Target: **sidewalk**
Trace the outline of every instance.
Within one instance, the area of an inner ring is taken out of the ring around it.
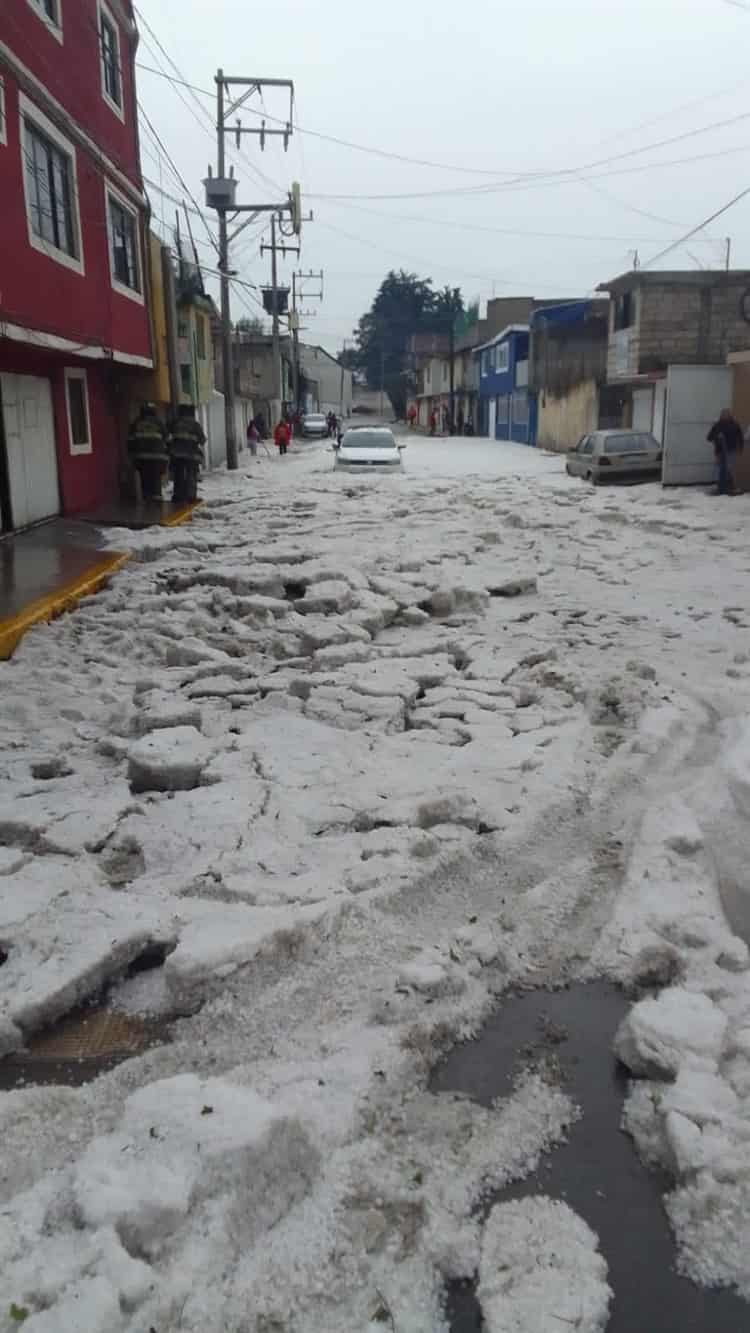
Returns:
[[[127,550],[114,551],[106,547],[100,529],[111,525],[139,530],[152,525],[175,526],[188,520],[199,503],[179,504],[165,502],[136,506],[117,502],[103,510],[74,520],[55,519],[29,530],[0,539],[0,660],[8,660],[25,632],[34,624],[52,619],[75,608],[82,599],[98,591],[130,558]]]

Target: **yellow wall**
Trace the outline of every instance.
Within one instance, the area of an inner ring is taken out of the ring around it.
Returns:
[[[170,404],[170,389],[165,298],[162,267],[161,241],[151,231],[148,236],[148,252],[150,268],[151,318],[154,337],[154,369],[139,377],[133,393],[134,398],[162,405]]]
[[[598,422],[598,391],[594,380],[588,380],[574,389],[564,398],[558,400],[549,393],[539,395],[537,442],[540,447],[562,452],[576,445],[581,436],[597,428]]]

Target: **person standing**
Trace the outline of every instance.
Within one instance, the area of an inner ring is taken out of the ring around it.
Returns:
[[[195,416],[195,407],[191,404],[180,404],[169,443],[173,480],[173,503],[193,503],[197,498],[198,479],[201,465],[204,461],[204,447],[207,439],[200,423]]]
[[[255,420],[251,420],[247,428],[247,437],[248,447],[252,457],[256,459],[258,451],[258,445],[260,437]]]
[[[712,426],[706,438],[713,445],[718,468],[717,491],[719,495],[736,494],[734,474],[734,459],[744,448],[744,436],[740,426],[730,409],[726,408],[721,411],[719,418]]]
[[[430,430],[430,437],[435,437],[438,423],[438,417],[437,410],[433,408],[431,412],[429,420]]]
[[[463,407],[459,407],[457,417],[457,434],[463,437],[465,420]]]
[[[279,451],[280,457],[287,454],[288,447],[290,440],[290,430],[289,425],[285,418],[281,418],[277,425],[274,434],[274,439]]]
[[[165,428],[157,414],[155,406],[151,403],[143,403],[140,409],[139,415],[131,425],[128,436],[128,453],[140,482],[141,499],[148,501],[162,501],[162,479],[169,460]]]
[[[412,403],[408,410],[408,421],[409,429],[413,431],[416,427],[417,413],[416,405]]]

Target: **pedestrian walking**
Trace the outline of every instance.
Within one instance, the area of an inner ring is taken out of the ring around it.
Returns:
[[[162,481],[168,465],[169,459],[166,430],[158,416],[153,403],[143,403],[138,416],[131,426],[128,435],[128,453],[140,482],[141,499],[149,501],[162,501]]]
[[[461,437],[464,433],[465,420],[463,408],[460,406],[457,416],[457,434]]]
[[[744,450],[744,436],[740,426],[730,409],[726,408],[721,411],[719,418],[712,426],[706,439],[713,444],[717,467],[717,495],[736,494],[734,471],[736,456]]]
[[[178,415],[169,440],[169,447],[173,480],[173,501],[179,503],[191,503],[196,501],[198,481],[201,466],[204,462],[204,447],[207,439],[200,423],[195,416],[195,407],[191,404],[181,404],[178,409]]]
[[[417,409],[415,404],[411,404],[408,410],[408,421],[409,429],[413,431],[416,427],[417,415]]]
[[[431,437],[435,437],[438,424],[438,416],[437,412],[434,408],[430,413],[429,422],[430,429],[429,432]]]
[[[257,458],[259,440],[260,440],[259,432],[255,421],[251,420],[247,428],[247,442],[250,453],[253,458]]]
[[[280,456],[286,455],[291,436],[289,424],[284,417],[277,424],[274,434],[274,439],[279,451]]]
[[[449,434],[450,420],[450,413],[447,406],[442,406],[442,434]]]

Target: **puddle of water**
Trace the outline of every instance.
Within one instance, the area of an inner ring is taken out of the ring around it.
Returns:
[[[536,1173],[493,1196],[485,1206],[540,1193],[563,1200],[587,1222],[599,1237],[601,1250],[609,1265],[609,1280],[615,1294],[607,1333],[737,1333],[750,1327],[750,1307],[731,1291],[699,1288],[675,1272],[675,1246],[661,1197],[671,1186],[665,1173],[651,1172],[640,1161],[630,1138],[619,1129],[627,1079],[613,1058],[611,1039],[629,1004],[621,992],[606,983],[592,983],[557,992],[534,991],[509,999],[486,1025],[477,1041],[457,1047],[436,1071],[431,1090],[461,1092],[486,1105],[509,1092],[521,1064],[533,1052],[559,1061],[565,1088],[582,1109],[582,1119],[571,1128],[568,1141],[544,1157]],[[472,1284],[454,1283],[448,1294],[447,1312],[452,1333],[480,1333],[484,1326]]]

